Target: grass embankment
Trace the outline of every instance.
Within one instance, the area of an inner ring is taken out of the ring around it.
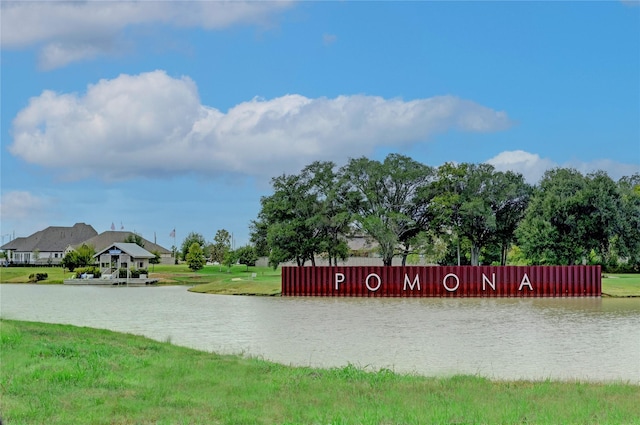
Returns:
[[[387,370],[368,372],[353,366],[326,370],[303,367],[288,367],[253,358],[206,353],[131,335],[71,326],[0,320],[0,350],[2,354],[0,373],[0,413],[8,424],[240,424],[477,424],[491,423],[512,424],[636,424],[640,415],[640,386],[620,383],[608,384],[565,382],[496,382],[473,376],[434,378],[395,374]]]
[[[179,265],[155,265],[150,270],[150,277],[159,279],[160,284],[181,285],[194,286],[190,290],[194,292],[216,294],[249,295],[279,295],[281,290],[281,269],[274,270],[268,267],[250,267],[248,271],[246,266],[237,265],[232,267],[229,272],[225,266],[207,266],[194,274],[184,263]],[[49,284],[62,283],[65,278],[69,278],[71,273],[58,267],[30,268],[18,267],[0,268],[0,283],[29,283],[29,274],[40,272],[49,274],[47,279],[38,283]],[[640,297],[640,274],[604,274],[602,281],[602,288],[603,296],[618,297]]]
[[[640,297],[640,274],[610,274],[603,274],[602,283],[602,292],[603,296],[620,297]]]

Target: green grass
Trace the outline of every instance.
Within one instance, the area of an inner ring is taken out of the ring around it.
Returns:
[[[38,282],[41,284],[62,284],[64,279],[70,278],[71,274],[70,272],[60,267],[0,267],[0,283],[29,283],[29,275],[33,273],[48,273],[48,279]]]
[[[603,296],[622,297],[640,297],[640,274],[603,274],[602,285],[602,290]]]
[[[94,329],[59,325],[0,320],[0,351],[3,357],[0,372],[0,413],[8,424],[219,424],[583,424],[633,424],[640,418],[640,386],[621,383],[607,384],[541,381],[494,382],[484,378],[472,376],[437,378],[395,374],[388,370],[367,371],[351,365],[333,369],[316,369],[305,367],[289,367],[254,358],[213,354],[180,347],[135,336]]]

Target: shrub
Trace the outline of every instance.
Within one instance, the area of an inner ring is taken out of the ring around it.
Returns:
[[[85,267],[77,268],[75,269],[75,273],[77,278],[81,278],[83,274],[92,274],[95,278],[99,278],[101,277],[101,273],[100,269],[96,266],[87,266],[89,267]]]
[[[130,271],[130,277],[133,278],[139,278],[140,274],[140,271],[132,268]]]
[[[119,278],[127,278],[127,269],[125,268],[121,268],[118,270],[118,274]]]
[[[46,273],[41,273],[37,272],[39,273],[33,273],[29,275],[29,282],[30,282],[34,283],[40,281],[45,280],[48,278],[48,274]]]

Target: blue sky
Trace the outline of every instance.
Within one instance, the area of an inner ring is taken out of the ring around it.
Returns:
[[[249,242],[248,224],[259,212],[261,196],[270,194],[270,177],[295,172],[315,160],[332,160],[341,165],[354,156],[382,159],[390,152],[399,152],[434,167],[446,162],[489,162],[498,169],[519,171],[533,184],[549,167],[568,166],[587,172],[602,169],[615,179],[640,171],[640,7],[633,1],[583,2],[109,2],[1,2],[1,231],[4,243],[10,235],[25,236],[50,225],[69,226],[81,221],[92,225],[98,232],[123,227],[169,248],[175,242],[168,236],[175,227],[177,246],[190,231],[202,233],[209,241],[222,227],[234,233],[236,247]]]

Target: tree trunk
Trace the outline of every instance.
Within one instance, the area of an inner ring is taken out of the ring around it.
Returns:
[[[501,266],[505,266],[507,261],[508,249],[509,245],[507,243],[503,243],[501,249]]]
[[[386,266],[391,266],[392,264],[392,258],[394,257],[384,257],[383,260],[383,265]]]
[[[457,265],[460,266],[461,264],[460,246],[460,241],[458,237],[457,242]]]
[[[474,266],[478,266],[479,264],[479,259],[480,247],[478,246],[474,243],[472,243],[471,252],[471,265]]]

